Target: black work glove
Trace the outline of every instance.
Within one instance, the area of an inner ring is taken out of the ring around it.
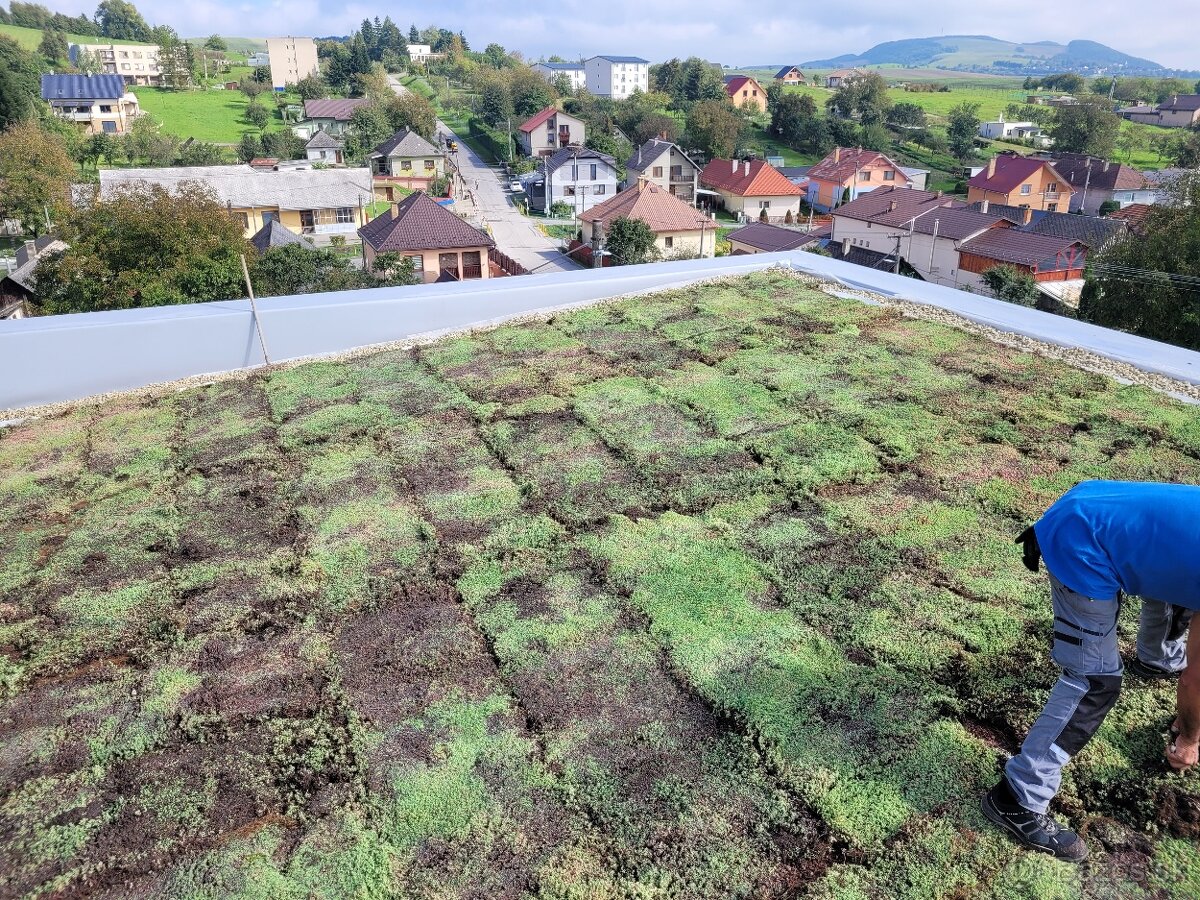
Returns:
[[[1027,569],[1036,574],[1039,570],[1039,565],[1041,557],[1040,549],[1033,526],[1029,526],[1016,538],[1015,543],[1023,545],[1023,562]]]

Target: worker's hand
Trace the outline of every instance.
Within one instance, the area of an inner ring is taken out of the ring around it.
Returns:
[[[1166,758],[1169,765],[1176,771],[1185,771],[1196,764],[1200,758],[1200,741],[1192,742],[1187,742],[1178,737],[1174,737],[1167,745]]]

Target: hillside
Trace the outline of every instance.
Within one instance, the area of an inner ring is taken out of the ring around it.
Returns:
[[[10,37],[26,50],[37,51],[44,33],[39,29],[4,24],[0,24],[0,35]],[[140,42],[125,40],[116,40],[94,36],[67,34],[66,37],[69,43],[101,43],[124,44],[137,44]]]
[[[266,40],[262,38],[241,37],[220,35],[230,52],[244,54],[249,54],[266,50]],[[185,38],[185,40],[196,45],[202,45],[209,35]]]
[[[830,59],[809,61],[801,65],[806,68],[824,68],[869,65],[895,65],[907,67],[936,67],[942,69],[1010,74],[1040,74],[1068,70],[1092,74],[1161,75],[1167,71],[1156,62],[1131,56],[1096,42],[1077,40],[1064,45],[1049,41],[1020,44],[980,35],[953,35],[951,36],[908,39],[881,43],[861,54],[845,54]]]

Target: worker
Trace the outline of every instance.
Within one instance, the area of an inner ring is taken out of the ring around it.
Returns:
[[[1166,745],[1166,762],[1180,772],[1197,764],[1200,730],[1200,627],[1187,636],[1191,614],[1200,607],[1200,486],[1106,481],[1087,481],[1076,486],[1054,503],[1036,524],[1025,530],[1016,541],[1024,546],[1024,564],[1036,573],[1040,557],[1048,570],[1054,619],[1052,657],[1062,671],[1042,712],[1025,739],[1018,754],[1007,762],[1003,779],[982,798],[983,814],[1026,847],[1070,861],[1082,861],[1088,855],[1085,842],[1046,813],[1059,788],[1062,768],[1087,745],[1118,698],[1124,670],[1118,647],[1117,620],[1125,596],[1139,596],[1142,601],[1136,649],[1127,668],[1142,678],[1178,678],[1176,716]]]

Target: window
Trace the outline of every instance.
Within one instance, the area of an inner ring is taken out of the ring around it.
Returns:
[[[664,239],[664,246],[669,249],[673,247],[673,236],[666,236]]]
[[[1056,182],[1052,182],[1048,184],[1046,189],[1047,193],[1053,194],[1058,192],[1058,186]]]
[[[401,160],[401,170],[412,170],[412,164],[411,160]]]
[[[427,171],[433,171],[435,168],[435,160],[424,160],[424,169]]]
[[[764,201],[759,201],[759,205],[760,209],[770,209],[770,200],[762,200]]]
[[[747,98],[749,96],[749,92],[747,90],[743,90],[742,94],[743,98]]]
[[[860,171],[858,180],[864,182],[871,181],[872,173],[871,171]]]
[[[1023,184],[1020,189],[1020,194],[1024,196],[1030,195],[1032,191],[1032,184]]]
[[[574,185],[566,185],[564,188],[564,196],[574,197],[576,193],[576,189]]]
[[[102,124],[103,133],[114,134],[117,132],[117,123],[112,121],[104,121]]]
[[[112,113],[112,105],[100,105],[100,113]]]
[[[424,256],[420,254],[410,255],[406,258],[412,260],[414,272],[421,275],[424,271]]]
[[[663,167],[657,166],[652,168],[652,177],[658,178],[663,176]]]
[[[248,230],[249,226],[249,217],[247,213],[243,212],[233,212],[232,217],[242,228],[244,230]]]
[[[597,172],[598,168],[597,164],[591,164],[590,169],[590,180],[597,180]]]
[[[354,221],[354,209],[351,207],[344,207],[335,209],[335,219],[336,223],[345,224],[352,224]]]
[[[682,165],[675,165],[671,167],[670,174],[672,178],[682,178]]]
[[[593,195],[601,195],[605,194],[606,190],[606,186],[603,184],[598,184],[593,186]]]
[[[894,170],[888,170],[883,173],[883,181],[893,181],[895,178],[895,174]]]
[[[1047,206],[1047,211],[1053,212],[1057,212],[1057,203],[1049,203]]]

